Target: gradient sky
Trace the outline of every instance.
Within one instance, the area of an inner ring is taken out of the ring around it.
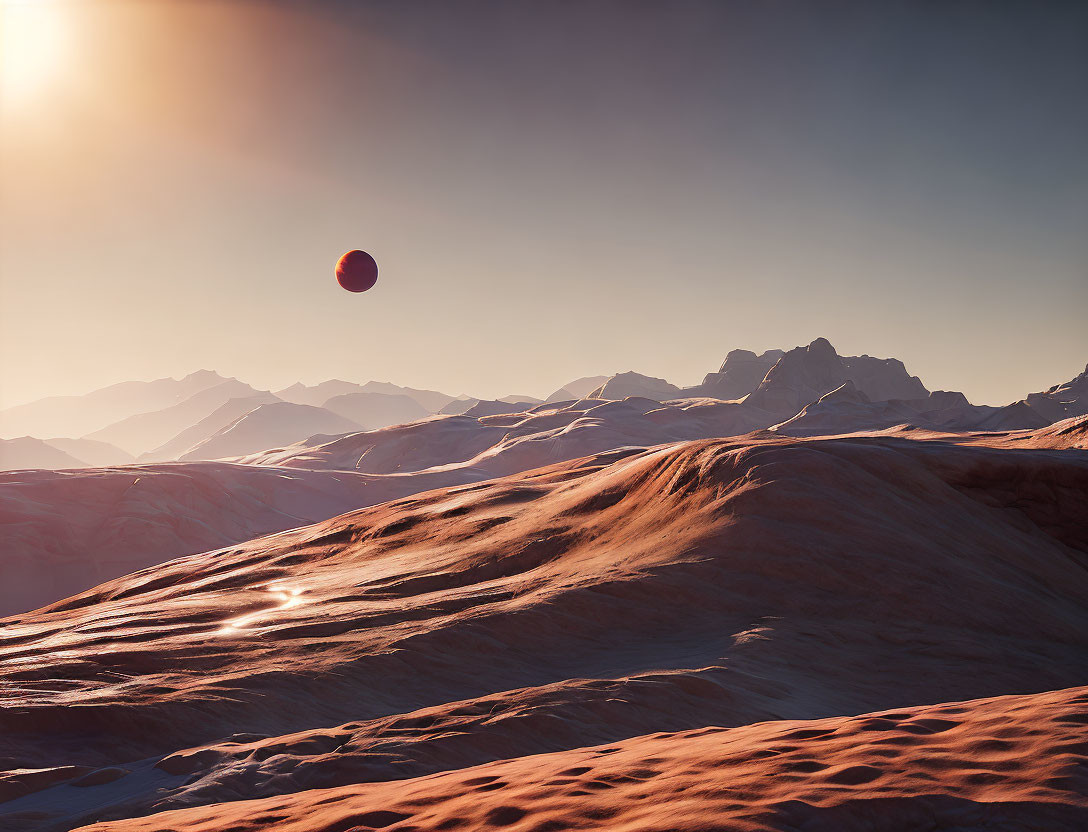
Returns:
[[[932,389],[960,389],[978,403],[1003,403],[1071,378],[1088,362],[1088,4],[1033,2],[457,2],[252,2],[39,0],[34,14],[4,6],[4,48],[31,36],[52,45],[29,67],[14,53],[4,69],[28,75],[5,88],[0,124],[0,405],[209,368],[270,388],[331,378],[376,379],[473,395],[546,394],[571,378],[633,369],[683,385],[698,383],[732,348],[788,348],[824,335],[843,353],[897,356]],[[352,247],[371,250],[382,268],[378,286],[362,296],[340,291],[331,272],[338,255]]]

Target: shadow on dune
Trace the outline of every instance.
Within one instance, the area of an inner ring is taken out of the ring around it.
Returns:
[[[1040,801],[1006,801],[984,802],[943,794],[928,794],[909,797],[851,799],[835,806],[823,807],[796,800],[784,801],[768,812],[752,817],[765,829],[804,832],[976,832],[1042,830],[1077,832],[1088,828],[1088,808]]]

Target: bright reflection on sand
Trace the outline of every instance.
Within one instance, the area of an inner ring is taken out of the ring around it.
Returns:
[[[291,608],[300,605],[303,601],[302,596],[303,590],[298,588],[291,588],[277,586],[265,588],[282,602],[277,606],[257,611],[229,620],[222,628],[221,633],[228,633],[246,629],[254,622],[274,612]]]

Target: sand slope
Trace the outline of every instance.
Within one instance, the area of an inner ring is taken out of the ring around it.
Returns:
[[[109,470],[67,471],[62,477],[34,473],[0,476],[0,522],[7,541],[0,563],[14,579],[0,589],[0,614],[40,606],[127,572],[183,555],[246,540],[252,536],[320,520],[351,508],[372,505],[430,489],[470,483],[624,445],[654,445],[678,439],[746,431],[754,425],[735,405],[690,403],[683,407],[666,407],[645,399],[622,402],[587,402],[514,416],[441,418],[333,439],[326,436],[279,451],[266,451],[245,459],[264,463],[282,459],[292,472],[267,473],[261,466],[214,466],[192,461],[167,465],[139,465]],[[216,448],[240,441],[260,444],[275,437],[252,413],[238,420],[234,430],[216,434]],[[334,414],[300,405],[281,403],[272,407],[272,429],[296,430],[296,411],[317,411],[321,419]],[[331,478],[301,470],[311,468],[343,470],[354,476]],[[321,481],[322,500],[304,498],[311,481]],[[286,506],[286,511],[269,511],[268,505]],[[298,509],[300,496],[307,501],[305,510]]]
[[[614,451],[488,482],[419,494],[227,549],[179,559],[109,583],[46,610],[5,621],[0,646],[0,757],[23,794],[0,804],[0,823],[43,829],[193,805],[219,804],[202,827],[182,818],[157,828],[223,829],[276,816],[303,818],[311,793],[264,813],[223,802],[432,774],[530,754],[568,752],[660,732],[902,710],[888,736],[924,734],[918,704],[1041,692],[1082,684],[1088,644],[1088,457],[1080,452],[967,447],[890,437],[803,440],[750,437]],[[719,782],[697,753],[650,790],[665,797],[695,781],[747,813],[786,800],[815,801],[787,778],[796,774],[823,795],[866,783],[875,755],[842,749],[826,769],[778,773],[760,789]],[[969,778],[990,771],[955,745],[948,748],[941,783],[962,783],[963,793],[939,792],[915,768],[881,777],[891,799],[919,793],[1044,803],[1070,789],[1047,786],[1054,760],[1040,758],[1024,776],[1047,796]],[[526,830],[555,817],[529,800],[539,759],[517,762],[517,796],[471,797],[483,813],[510,805],[526,811],[493,816]],[[434,816],[390,819],[425,828],[463,810],[439,788]],[[617,815],[642,828],[663,828],[687,809],[650,817],[625,804]],[[323,829],[368,828],[368,820],[336,817]],[[383,799],[358,810],[400,812]],[[571,786],[570,800],[606,790]],[[1038,725],[1037,740],[1066,738]],[[71,785],[89,774],[108,783]]]
[[[96,832],[143,832],[277,829],[286,832],[335,832],[341,830],[432,830],[471,829],[552,830],[583,829],[689,831],[825,830],[836,832],[883,830],[1083,830],[1088,824],[1088,687],[1029,696],[1009,696],[820,720],[769,722],[731,729],[709,727],[693,731],[635,737],[619,743],[505,761],[406,781],[306,791],[293,795],[157,814],[147,818],[83,827]]]
[[[423,476],[416,482],[348,473],[289,470],[208,462],[195,462],[53,472],[37,470],[0,473],[0,532],[3,536],[0,565],[6,580],[0,585],[0,614],[10,614],[42,606],[110,579],[178,556],[209,550],[264,534],[311,523],[359,506],[383,502],[434,485],[457,482],[457,471],[443,477],[441,483]]]
[[[643,398],[629,398],[622,401],[585,400],[540,404],[523,412],[488,415],[441,416],[380,430],[335,437],[324,437],[238,458],[240,462],[307,468],[349,470],[385,474],[414,472],[459,466],[483,472],[488,476],[500,476],[626,446],[648,447],[681,440],[739,435],[772,424],[771,416],[734,403],[711,400],[687,400],[666,404]]]

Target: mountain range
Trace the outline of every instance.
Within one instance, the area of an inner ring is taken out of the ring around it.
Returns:
[[[74,467],[125,464],[137,459],[150,462],[234,457],[307,440],[314,435],[368,431],[425,419],[434,414],[478,417],[530,411],[541,401],[518,395],[490,401],[373,381],[362,385],[336,379],[312,386],[298,384],[272,393],[207,370],[181,378],[119,384],[79,397],[56,397],[0,411],[0,430],[12,440],[0,440],[0,469]],[[849,431],[890,427],[900,424],[957,431],[1031,429],[1088,412],[1088,370],[1076,378],[1000,408],[971,405],[961,393],[939,391],[932,395],[919,378],[908,374],[901,360],[839,355],[825,338],[791,350],[769,350],[759,355],[745,350],[731,350],[717,372],[707,374],[702,384],[686,389],[633,371],[574,380],[547,396],[543,403],[641,398],[663,403],[689,399],[732,401],[744,405],[752,426],[792,432]],[[298,407],[264,408],[281,402]]]
[[[98,390],[81,416],[70,399],[17,408],[17,418],[92,428],[81,437],[4,439],[0,498],[0,829],[16,832],[483,830],[715,830],[1009,829],[1070,832],[1088,827],[1086,723],[1088,635],[1088,407],[1085,375],[1001,407],[973,405],[958,391],[931,391],[898,360],[843,355],[823,340],[764,354],[735,350],[695,388],[632,372],[574,380],[542,400],[517,394],[491,400],[342,380],[269,392],[212,373]],[[106,406],[144,408],[102,425]]]

